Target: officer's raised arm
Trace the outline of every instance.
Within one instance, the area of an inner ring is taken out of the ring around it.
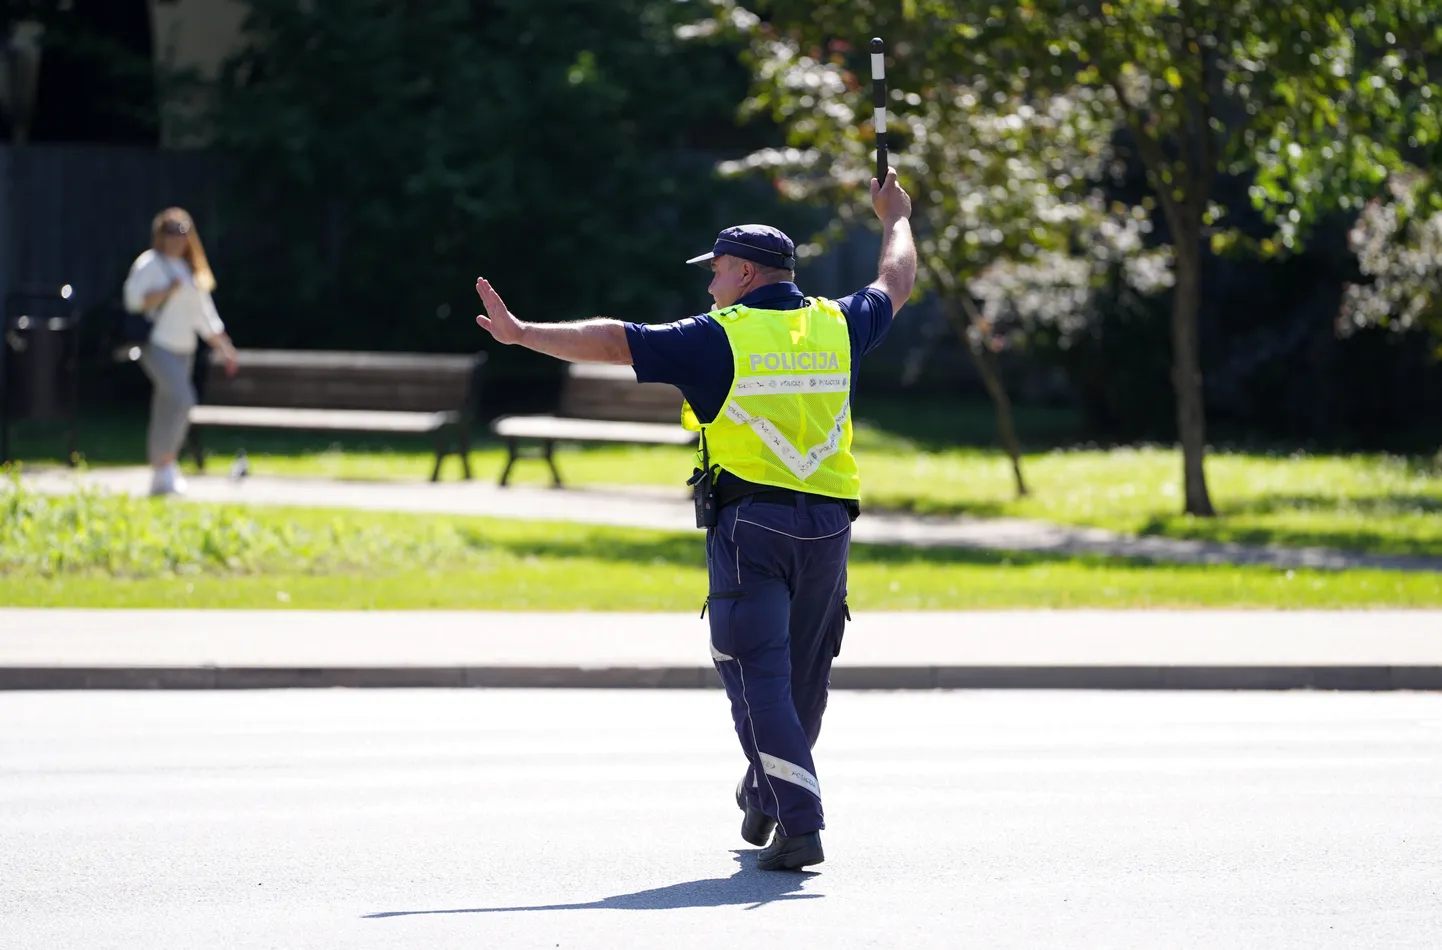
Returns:
[[[566,361],[631,365],[633,361],[624,326],[620,321],[601,318],[562,324],[539,324],[520,321],[508,308],[489,282],[483,277],[477,279],[476,288],[487,313],[476,317],[477,323],[502,344],[516,344]]]
[[[871,285],[884,291],[892,301],[893,313],[899,312],[911,295],[917,270],[917,257],[909,222],[912,206],[910,197],[898,184],[895,169],[890,169],[884,184],[879,184],[875,178],[871,179],[871,195],[875,212],[882,223],[882,246],[880,255],[878,279]]]

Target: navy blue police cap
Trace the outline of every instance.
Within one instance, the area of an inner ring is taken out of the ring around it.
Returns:
[[[720,232],[711,252],[690,259],[686,263],[705,267],[715,257],[726,255],[742,258],[765,266],[791,270],[795,268],[796,261],[794,244],[790,238],[778,229],[765,225],[749,224],[727,228]]]

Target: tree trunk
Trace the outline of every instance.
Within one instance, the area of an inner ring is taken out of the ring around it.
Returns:
[[[970,355],[994,406],[998,433],[1011,462],[1017,497],[1026,497],[1029,493],[1022,474],[1020,444],[1015,430],[1012,407],[1003,383],[994,353],[975,342],[968,330],[971,325],[979,323],[980,316],[965,287],[955,291],[967,315],[965,321],[957,314],[955,302],[948,300],[944,301],[950,322]]]
[[[1199,307],[1200,247],[1197,228],[1175,228],[1174,243],[1176,284],[1174,288],[1171,331],[1173,355],[1172,378],[1176,397],[1178,432],[1182,448],[1186,514],[1211,517],[1215,514],[1206,484],[1204,461],[1206,439],[1203,379],[1200,364],[1197,317]]]
[[[994,354],[983,347],[972,344],[967,347],[994,405],[998,433],[1011,462],[1017,497],[1024,497],[1029,494],[1021,467],[1021,449],[1015,430],[1011,404],[1000,377]]]

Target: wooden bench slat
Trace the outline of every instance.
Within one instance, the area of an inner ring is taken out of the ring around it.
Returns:
[[[429,433],[459,419],[458,412],[408,412],[199,405],[190,409],[189,418],[193,424],[214,426],[412,433]]]
[[[557,440],[625,442],[671,445],[687,445],[697,440],[697,434],[686,430],[678,424],[581,419],[552,416],[512,416],[499,419],[492,423],[492,432],[503,437]]]
[[[662,384],[641,384],[580,378],[567,380],[559,408],[559,416],[575,418],[589,418],[624,421],[673,422],[680,418],[682,402],[679,392],[673,387]]]
[[[465,386],[447,390],[434,388],[391,385],[370,387],[331,385],[311,385],[302,380],[286,381],[266,381],[250,379],[241,384],[231,379],[220,385],[213,382],[207,386],[204,395],[205,403],[209,405],[264,407],[300,407],[330,410],[389,410],[419,412],[450,410],[465,404]]]
[[[238,351],[238,362],[242,371],[249,369],[279,369],[291,371],[328,371],[348,373],[381,372],[389,374],[411,372],[423,377],[439,373],[470,374],[477,357],[467,354],[440,354],[330,351],[242,349]],[[212,365],[222,365],[224,360],[212,353]]]
[[[634,367],[627,365],[617,365],[597,363],[576,363],[567,367],[568,377],[572,379],[602,379],[634,385],[636,381]]]
[[[330,374],[313,375],[300,372],[277,372],[273,370],[255,370],[247,372],[243,369],[235,377],[211,376],[203,394],[207,404],[336,409],[362,409],[416,411],[434,411],[454,409],[464,404],[469,387],[469,377],[443,376],[435,379],[407,376],[379,376],[359,375],[346,377]]]

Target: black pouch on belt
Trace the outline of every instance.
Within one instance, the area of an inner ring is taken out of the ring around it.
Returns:
[[[694,470],[694,474],[687,482],[692,488],[697,528],[709,528],[717,525],[719,510],[715,488],[715,480],[714,473],[710,466],[704,430],[701,435],[702,459],[702,468]]]

